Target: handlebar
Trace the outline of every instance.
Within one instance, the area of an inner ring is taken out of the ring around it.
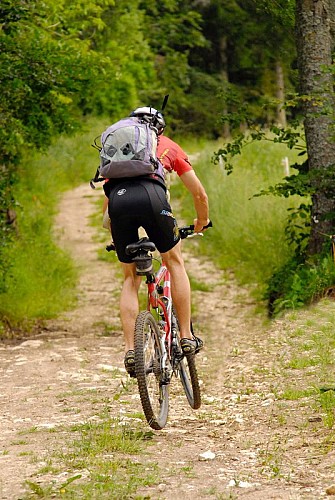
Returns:
[[[194,226],[192,223],[192,225],[181,227],[179,229],[180,238],[182,239],[186,239],[186,238],[198,235],[202,235],[202,233],[194,233]],[[203,229],[206,229],[213,226],[212,221],[208,221],[210,222],[205,226],[204,225]]]
[[[197,235],[201,236],[204,235],[200,232],[201,233],[194,233],[194,226],[192,223],[192,225],[181,227],[179,229],[180,238],[183,239],[189,238]],[[111,251],[115,251],[115,247],[113,243],[110,244],[106,246],[106,250],[109,252]],[[207,225],[203,227],[203,229],[207,229],[214,226],[211,220]]]

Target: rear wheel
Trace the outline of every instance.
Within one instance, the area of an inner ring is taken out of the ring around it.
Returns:
[[[155,320],[151,313],[147,311],[142,311],[137,318],[135,328],[135,367],[138,386],[142,407],[146,418],[149,424],[153,429],[158,430],[162,429],[166,425],[168,414],[169,393],[167,384],[162,383],[163,375],[161,370],[162,348],[159,337],[159,331]]]
[[[182,354],[182,350],[180,344],[180,340],[177,316],[173,313],[176,325],[176,346],[174,356],[177,361],[176,368],[179,373],[180,378],[185,394],[190,405],[194,409],[198,409],[201,405],[201,394],[198,376],[195,361],[195,354],[185,355]]]

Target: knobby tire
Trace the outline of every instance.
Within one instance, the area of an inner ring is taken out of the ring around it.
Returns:
[[[186,396],[191,408],[196,409],[200,408],[201,404],[201,394],[198,377],[195,361],[195,354],[185,356],[180,363],[179,368],[180,377],[183,388]]]
[[[167,384],[162,384],[162,374],[161,369],[162,347],[159,338],[159,332],[157,324],[152,314],[148,311],[143,311],[137,316],[135,327],[135,368],[139,393],[143,410],[146,418],[151,428],[158,430],[162,429],[166,424],[168,415],[169,395]]]
[[[196,409],[200,408],[201,404],[201,394],[197,370],[195,360],[195,354],[191,354],[189,355],[184,355],[178,364],[178,369],[180,378],[185,394],[187,398],[188,402],[192,409]],[[177,317],[175,312],[173,309],[173,314],[176,318],[177,332],[177,352],[181,353],[182,352],[180,344],[179,326]]]

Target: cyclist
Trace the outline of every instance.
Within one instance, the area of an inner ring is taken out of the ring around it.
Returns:
[[[134,337],[135,322],[139,311],[138,292],[142,277],[136,275],[136,268],[131,257],[125,253],[126,246],[138,240],[138,227],[144,228],[150,240],[154,242],[164,261],[171,275],[172,297],[179,323],[182,349],[185,354],[193,354],[202,348],[203,342],[191,332],[191,293],[189,280],[185,269],[181,251],[181,244],[176,220],[173,215],[171,207],[167,199],[165,183],[158,175],[152,174],[145,176],[124,179],[111,179],[104,184],[104,191],[109,200],[108,209],[111,224],[112,236],[118,258],[121,263],[124,279],[120,299],[120,314],[125,342],[125,367],[130,376],[135,376]],[[187,156],[179,145],[162,134],[166,125],[163,115],[151,107],[139,107],[130,114],[150,121],[154,115],[159,135],[158,139],[157,156],[168,171],[175,171],[192,196],[197,217],[194,221],[194,232],[201,232],[209,222],[208,198],[204,188],[194,171]]]

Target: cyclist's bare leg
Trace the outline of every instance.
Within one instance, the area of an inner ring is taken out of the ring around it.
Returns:
[[[193,337],[190,330],[191,316],[191,292],[189,279],[184,266],[184,263],[181,252],[181,242],[179,241],[171,250],[161,254],[171,275],[171,292],[174,306],[176,310],[178,319],[181,338],[187,338],[192,339]]]
[[[135,263],[128,264],[122,263],[121,264],[124,275],[124,281],[120,297],[120,316],[124,335],[125,347],[125,352],[134,349],[134,333],[136,318],[139,312],[138,292],[141,281],[141,276],[137,276]]]

